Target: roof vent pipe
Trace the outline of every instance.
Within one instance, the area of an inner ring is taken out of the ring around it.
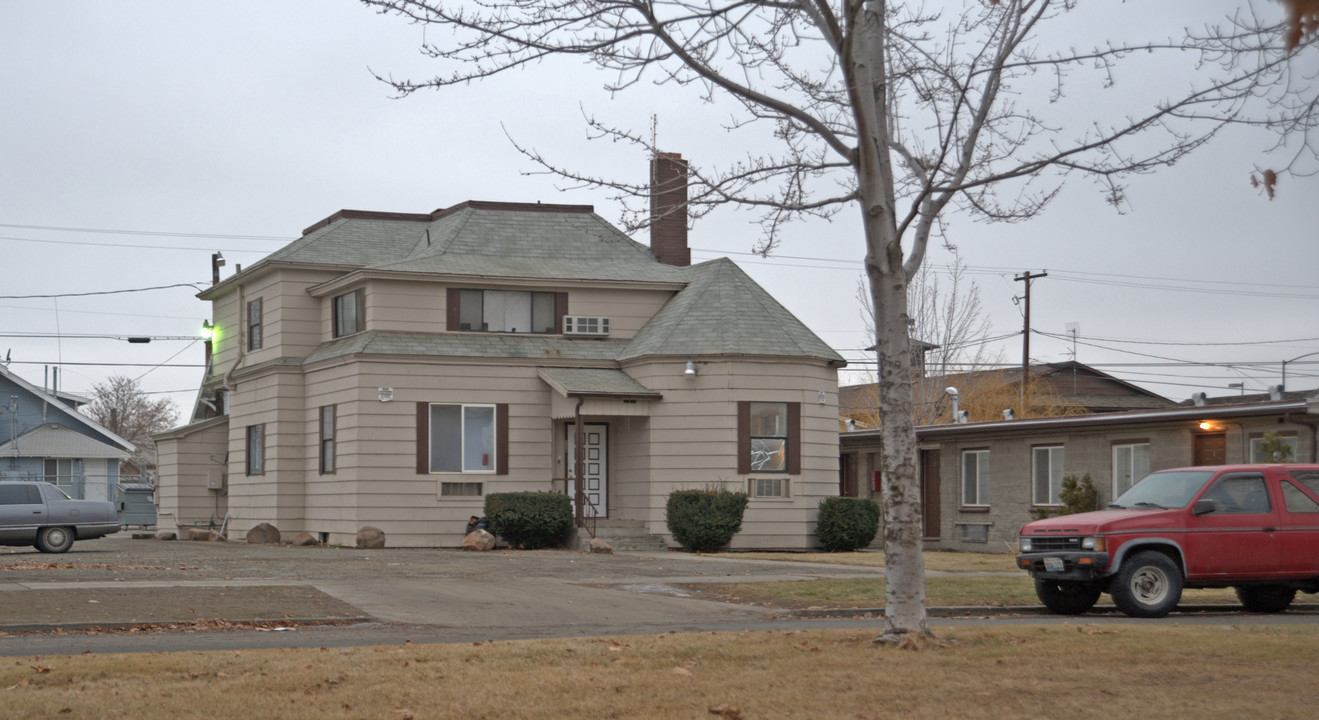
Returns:
[[[1269,395],[1269,399],[1274,402],[1282,400],[1283,386],[1281,385],[1272,385],[1268,387]]]
[[[1196,407],[1201,407],[1205,405],[1207,396],[1205,392],[1200,392],[1198,393],[1194,393],[1191,398],[1193,402]]]

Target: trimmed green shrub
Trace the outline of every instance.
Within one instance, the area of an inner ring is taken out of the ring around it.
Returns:
[[[666,504],[666,524],[669,531],[682,547],[693,552],[714,551],[726,546],[740,529],[748,498],[746,493],[728,491],[721,489],[679,490],[670,494]]]
[[[818,512],[817,534],[823,549],[828,552],[850,552],[868,546],[876,537],[879,525],[880,509],[875,501],[864,498],[831,497],[820,500]]]
[[[513,547],[528,549],[533,549],[558,546],[564,542],[572,528],[573,518],[573,507],[567,494],[544,492],[512,492],[487,494],[484,505],[484,513],[488,520],[490,532],[502,538]]]

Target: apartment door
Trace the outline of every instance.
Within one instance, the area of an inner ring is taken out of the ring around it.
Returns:
[[[607,518],[607,468],[608,424],[584,423],[585,442],[584,473],[585,481],[583,487],[587,502],[582,510],[585,517]],[[576,488],[576,425],[570,422],[566,427],[567,439],[566,443],[567,455],[565,464],[569,481],[568,490],[570,498],[575,498]]]
[[[1194,436],[1193,459],[1193,465],[1219,465],[1226,464],[1226,434],[1205,434]]]

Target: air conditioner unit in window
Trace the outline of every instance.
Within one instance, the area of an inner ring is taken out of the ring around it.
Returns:
[[[563,322],[563,331],[565,335],[590,336],[608,336],[610,331],[609,327],[610,319],[606,317],[565,315]]]

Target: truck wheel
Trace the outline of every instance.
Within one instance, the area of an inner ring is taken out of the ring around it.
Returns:
[[[1166,616],[1179,602],[1183,584],[1181,571],[1177,564],[1165,554],[1155,551],[1141,551],[1124,560],[1110,587],[1110,593],[1117,608],[1131,617],[1154,618]]]
[[[1245,609],[1250,612],[1269,613],[1278,613],[1287,609],[1295,597],[1296,589],[1280,585],[1254,585],[1250,586],[1239,586],[1235,588],[1236,595]]]
[[[1097,586],[1086,583],[1035,579],[1035,586],[1037,595],[1046,608],[1053,613],[1064,615],[1080,615],[1091,609],[1099,599],[1101,591]]]
[[[56,526],[43,528],[39,531],[36,539],[35,546],[38,550],[44,553],[64,553],[70,549],[74,540],[74,535],[70,528]]]

